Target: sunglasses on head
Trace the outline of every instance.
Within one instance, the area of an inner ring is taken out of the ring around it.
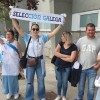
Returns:
[[[36,31],[34,30],[39,31],[39,28],[34,28],[31,30]]]

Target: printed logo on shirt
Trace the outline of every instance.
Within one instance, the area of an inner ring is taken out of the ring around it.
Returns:
[[[85,45],[82,45],[82,51],[88,51],[92,52],[96,50],[96,46],[92,45],[88,44],[90,45],[83,44]]]

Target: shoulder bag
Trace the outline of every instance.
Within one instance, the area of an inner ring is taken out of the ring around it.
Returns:
[[[27,58],[26,57],[28,48],[31,38],[31,36],[30,36],[27,46],[25,50],[24,56],[21,57],[19,63],[20,63],[20,67],[23,69],[25,69],[27,64]]]
[[[55,65],[55,64],[57,57],[54,55],[51,60],[51,63]]]

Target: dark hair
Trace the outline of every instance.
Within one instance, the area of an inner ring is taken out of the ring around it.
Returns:
[[[6,33],[7,31],[8,33],[9,31],[14,39],[14,31],[11,29],[7,29]]]
[[[86,29],[87,31],[87,27],[94,27],[95,30],[95,25],[93,23],[89,23],[86,25]]]
[[[32,24],[31,28],[32,30],[32,26],[36,25],[39,29],[39,25],[35,23],[33,24]]]

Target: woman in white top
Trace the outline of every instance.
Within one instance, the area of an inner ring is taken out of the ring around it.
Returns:
[[[27,54],[28,54],[28,58],[37,57],[38,59],[38,64],[36,66],[32,66],[28,65],[26,69],[26,100],[33,100],[34,98],[34,78],[35,72],[37,76],[38,88],[38,96],[39,100],[45,100],[45,84],[44,80],[45,74],[45,63],[43,55],[44,44],[51,38],[56,34],[58,33],[62,26],[63,25],[58,25],[58,27],[56,28],[51,32],[47,34],[40,34],[39,36],[39,31],[40,29],[38,24],[34,24],[31,26],[31,30],[30,33],[32,34],[29,34],[23,31],[18,24],[15,19],[12,19],[12,22],[15,28],[23,38],[26,44],[27,44],[28,41],[31,35],[31,41],[30,41]]]
[[[2,51],[1,49],[2,53],[2,90],[4,94],[7,94],[7,97],[5,98],[10,99],[12,95],[14,95],[14,99],[18,99],[19,95],[18,93],[19,89],[18,79],[19,69],[19,59],[21,56],[21,49],[19,43],[15,40],[14,39],[14,31],[10,29],[8,30],[7,30],[6,34],[6,38],[4,39],[0,38],[0,42],[2,49],[1,47]]]

